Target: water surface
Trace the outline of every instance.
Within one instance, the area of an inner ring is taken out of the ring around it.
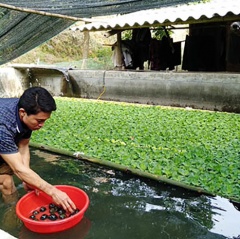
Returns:
[[[64,156],[62,156],[35,149],[31,149],[32,167],[41,176],[54,185],[63,184],[76,186],[84,190],[88,195],[90,199],[90,205],[83,220],[73,228],[64,232],[51,234],[38,234],[30,231],[21,223],[17,222],[13,212],[0,201],[0,228],[21,239],[84,239],[150,239],[154,238],[169,239],[209,239],[240,238],[240,213],[229,200],[219,197],[212,197],[154,181],[142,178],[120,171]],[[21,196],[25,194],[18,179],[15,179]],[[12,222],[10,226],[9,221]]]

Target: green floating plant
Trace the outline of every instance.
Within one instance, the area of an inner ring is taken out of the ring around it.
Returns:
[[[52,113],[52,117],[47,121],[43,129],[33,132],[32,141],[66,150],[81,152],[88,156],[110,161],[174,180],[181,181],[189,185],[197,186],[213,193],[227,197],[240,199],[240,188],[239,184],[240,166],[239,162],[240,152],[240,118],[239,114],[198,110],[134,104],[99,101],[71,98],[56,98],[58,111]]]

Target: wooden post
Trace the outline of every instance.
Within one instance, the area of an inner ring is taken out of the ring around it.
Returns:
[[[123,65],[123,60],[121,48],[121,32],[118,32],[117,35],[117,48],[116,57],[116,61],[117,65],[116,63],[116,68],[119,70],[121,70]]]
[[[84,31],[84,36],[83,51],[83,61],[81,67],[81,69],[86,69],[87,64],[86,63],[87,60],[89,55],[89,48],[90,36],[89,31]]]

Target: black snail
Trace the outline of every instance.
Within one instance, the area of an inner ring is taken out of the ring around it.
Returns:
[[[74,212],[70,213],[66,212],[62,207],[58,206],[53,203],[50,203],[50,204],[46,206],[42,206],[32,211],[29,217],[31,219],[37,221],[44,221],[49,220],[51,221],[62,220],[72,216],[81,211],[77,208]]]

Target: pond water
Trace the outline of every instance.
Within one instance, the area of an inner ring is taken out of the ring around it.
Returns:
[[[73,228],[64,232],[49,234],[40,234],[29,231],[23,224],[16,219],[15,209],[7,207],[0,200],[0,228],[8,232],[19,239],[90,239],[120,239],[124,238],[135,239],[148,239],[152,238],[171,239],[211,239],[240,238],[240,213],[229,200],[219,197],[212,197],[154,181],[142,178],[116,170],[87,162],[60,155],[49,153],[35,149],[31,149],[32,164],[32,168],[42,176],[46,180],[55,185],[64,184],[76,186],[84,190],[88,195],[90,199],[90,205],[82,221]],[[17,178],[15,178],[21,196],[25,194],[20,182]]]

